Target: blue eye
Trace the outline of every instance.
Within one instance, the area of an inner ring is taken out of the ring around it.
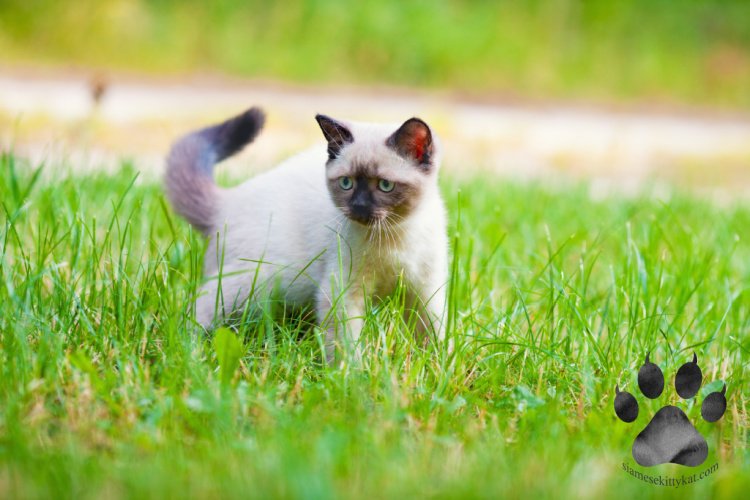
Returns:
[[[395,186],[395,183],[391,181],[383,179],[381,179],[378,184],[378,188],[382,191],[385,192],[389,192],[393,190]]]
[[[338,179],[339,186],[344,190],[348,190],[352,188],[353,186],[353,182],[351,178],[347,176],[343,176]]]

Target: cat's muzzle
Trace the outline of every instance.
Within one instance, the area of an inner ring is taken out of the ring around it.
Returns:
[[[372,208],[354,205],[346,212],[347,217],[354,221],[364,225],[369,225],[375,222],[376,217],[375,217]]]

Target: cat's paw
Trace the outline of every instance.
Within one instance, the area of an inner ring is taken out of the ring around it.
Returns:
[[[697,466],[704,462],[708,453],[708,446],[704,437],[699,433],[680,408],[667,405],[658,410],[647,425],[638,435],[633,443],[632,452],[634,460],[642,466],[651,466],[667,463],[673,463],[689,466]],[[682,365],[675,376],[675,390],[682,399],[691,399],[696,395],[702,383],[702,374],[695,355],[693,360]],[[649,360],[648,354],[645,361],[638,374],[638,383],[641,394],[651,399],[656,399],[662,394],[664,386],[664,377],[660,368]],[[639,406],[635,397],[627,391],[621,391],[617,385],[614,403],[615,414],[623,421],[629,423],[637,419],[639,412]],[[726,384],[721,391],[713,392],[706,397],[701,407],[701,415],[707,422],[717,422],[726,411]]]

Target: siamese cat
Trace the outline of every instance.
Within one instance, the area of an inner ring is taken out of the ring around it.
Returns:
[[[438,187],[439,145],[428,124],[414,117],[397,126],[351,122],[319,115],[315,117],[327,143],[292,158],[238,186],[227,189],[218,188],[211,173],[215,164],[241,150],[257,136],[265,122],[262,110],[253,108],[220,124],[190,133],[175,142],[167,158],[166,192],[175,210],[210,239],[204,262],[205,283],[195,304],[196,320],[209,330],[249,304],[280,295],[290,307],[314,307],[318,324],[325,330],[326,359],[332,362],[337,348],[361,356],[358,340],[369,298],[374,302],[392,293],[399,283],[405,286],[407,307],[418,314],[418,329],[434,332],[442,340],[448,271],[445,209]]]

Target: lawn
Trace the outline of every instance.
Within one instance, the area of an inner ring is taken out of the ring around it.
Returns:
[[[321,497],[462,497],[677,496],[737,498],[750,489],[747,371],[750,353],[750,205],[740,200],[719,205],[680,191],[661,199],[651,195],[592,197],[586,183],[521,183],[484,177],[442,180],[450,215],[453,256],[449,332],[459,346],[451,356],[442,346],[421,347],[399,321],[396,300],[369,312],[365,336],[369,344],[362,367],[329,368],[321,364],[317,332],[302,322],[269,313],[248,319],[234,329],[207,336],[198,331],[185,311],[199,283],[204,241],[166,205],[158,180],[125,163],[117,174],[78,174],[66,164],[32,165],[5,151],[0,166],[0,497],[118,498]],[[629,455],[633,439],[657,409],[668,403],[680,405],[709,443],[709,457],[703,465],[692,469],[671,464],[643,469]],[[696,352],[705,380],[696,400],[680,402],[672,385],[675,371]],[[649,350],[668,380],[664,394],[653,402],[638,393],[636,374]],[[689,487],[651,486],[623,471],[623,464],[650,475],[676,477],[719,468]],[[612,408],[616,383],[639,398],[641,413],[632,425],[618,421]],[[729,408],[719,423],[702,422],[699,403],[725,381]]]
[[[750,109],[750,3],[745,0],[631,0],[623,2],[567,0],[455,0],[439,2],[420,0],[360,0],[355,5],[345,0],[288,0],[280,3],[257,0],[99,0],[82,3],[51,0],[5,0],[0,3],[0,53],[5,64],[44,65],[67,69],[73,67],[159,74],[209,73],[340,86],[353,84],[431,87],[493,98],[574,99],[589,101],[657,103]]]

